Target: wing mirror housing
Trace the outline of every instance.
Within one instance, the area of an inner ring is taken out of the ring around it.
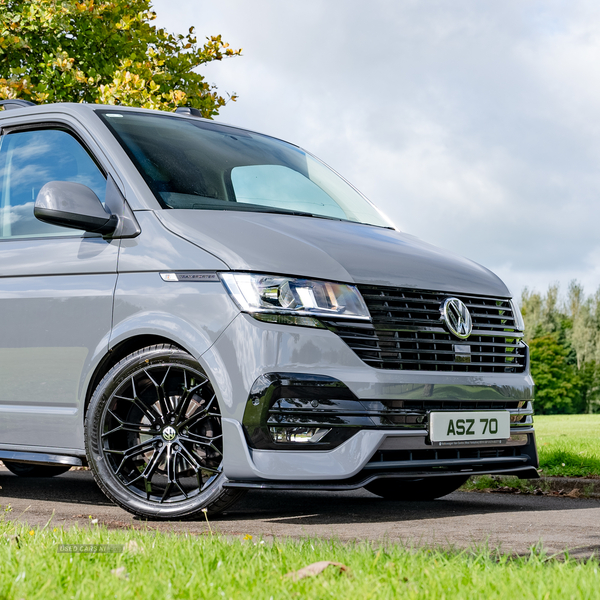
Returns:
[[[133,213],[112,178],[110,176],[107,181],[106,198],[105,207],[94,192],[88,187],[79,183],[63,181],[50,181],[42,187],[37,196],[34,207],[34,216],[41,221],[59,226],[77,229],[112,237],[136,237],[141,231]]]

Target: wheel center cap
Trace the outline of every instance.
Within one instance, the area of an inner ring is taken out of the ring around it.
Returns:
[[[177,434],[175,428],[171,426],[167,426],[162,432],[162,435],[165,441],[170,441],[174,440]]]

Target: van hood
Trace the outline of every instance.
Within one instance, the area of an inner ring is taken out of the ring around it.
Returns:
[[[413,236],[390,229],[348,222],[284,214],[223,211],[164,209],[155,213],[167,229],[212,254],[228,265],[231,270],[260,272],[355,283],[506,297],[511,296],[503,282],[489,270],[469,260],[424,242]]]

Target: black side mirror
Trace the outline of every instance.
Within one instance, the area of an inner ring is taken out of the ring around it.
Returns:
[[[43,186],[37,196],[34,207],[34,216],[44,222],[65,227],[73,228],[106,235],[114,232],[120,222],[117,215],[107,213],[102,204],[94,192],[86,186],[78,183],[62,181],[51,181]]]

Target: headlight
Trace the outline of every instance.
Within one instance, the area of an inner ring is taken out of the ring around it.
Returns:
[[[267,275],[243,273],[221,273],[220,277],[228,291],[241,310],[249,313],[259,320],[279,323],[323,327],[315,317],[334,318],[343,318],[369,320],[370,314],[358,289],[351,285],[305,279]]]
[[[519,307],[514,300],[510,301],[516,329],[522,332],[524,331],[525,327],[524,321]]]

